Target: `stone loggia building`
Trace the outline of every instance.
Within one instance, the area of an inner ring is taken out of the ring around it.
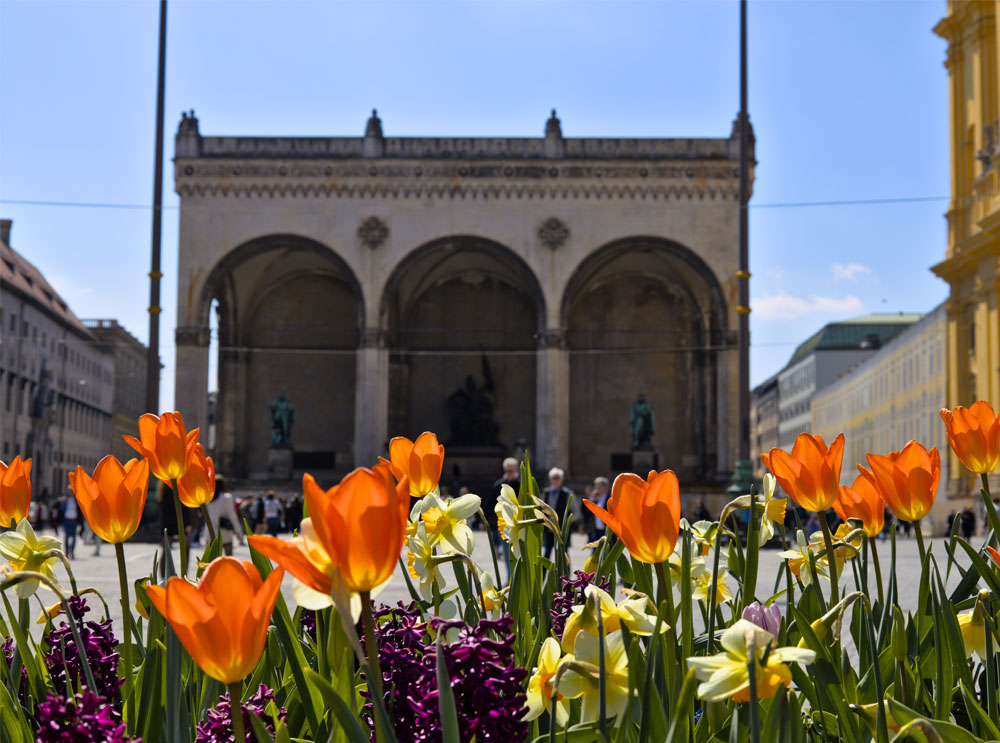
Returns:
[[[180,199],[176,403],[192,426],[206,423],[211,309],[217,306],[219,334],[215,456],[221,471],[247,477],[266,467],[270,437],[267,403],[283,388],[296,408],[294,437],[296,469],[328,470],[330,476],[374,462],[391,436],[433,430],[447,443],[458,407],[484,404],[492,409],[496,457],[527,445],[536,467],[563,466],[573,481],[612,471],[611,456],[630,449],[629,409],[643,391],[656,415],[655,449],[661,466],[675,469],[684,483],[712,488],[728,480],[737,447],[738,123],[729,138],[680,139],[564,138],[554,110],[541,138],[386,137],[374,111],[363,137],[203,137],[193,111],[183,117],[176,135],[175,182]]]

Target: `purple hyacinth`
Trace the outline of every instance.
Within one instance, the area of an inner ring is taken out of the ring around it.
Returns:
[[[17,695],[20,704],[24,709],[29,709],[29,701],[27,697],[27,671],[22,663],[20,674],[20,680],[18,684]],[[10,670],[16,646],[12,637],[6,637],[0,647],[6,667]]]
[[[195,743],[234,743],[230,702],[228,693],[224,693],[219,698],[214,708],[207,710],[204,720],[197,725]],[[267,704],[275,701],[273,692],[261,683],[256,693],[241,705],[247,743],[255,743],[250,719],[251,713],[259,717],[264,723],[267,730],[273,735],[275,731],[275,717],[266,712]],[[286,708],[278,708],[276,717],[284,722],[287,718]]]
[[[781,614],[780,607],[776,604],[766,607],[755,601],[744,609],[742,616],[743,619],[747,620],[770,633],[776,637],[780,629],[781,619]]]
[[[522,741],[528,734],[528,724],[521,722],[526,698],[522,687],[528,671],[516,665],[513,648],[512,618],[506,615],[497,620],[482,620],[472,628],[463,622],[432,619],[429,628],[417,607],[415,606],[378,609],[377,636],[386,700],[398,739],[420,743],[437,743],[442,740],[436,674],[435,637],[438,631],[457,630],[457,640],[442,646],[456,704],[461,741]],[[370,703],[365,706],[364,715],[373,730],[372,707]]]
[[[139,739],[127,738],[125,724],[120,721],[117,712],[105,699],[86,689],[72,699],[66,699],[57,694],[49,694],[46,701],[38,704],[38,730],[36,743],[139,743]]]
[[[553,607],[550,611],[552,622],[552,630],[556,637],[561,637],[567,620],[574,606],[581,605],[586,602],[585,588],[593,582],[594,574],[577,570],[574,574],[575,578],[571,579],[561,575],[562,591],[553,595]],[[597,586],[606,592],[610,590],[610,584],[606,576]]]
[[[313,640],[316,641],[316,611],[308,609],[303,609],[301,615],[301,626],[305,634]]]
[[[94,691],[114,706],[120,701],[120,687],[123,681],[118,675],[119,656],[116,650],[118,642],[112,631],[112,623],[109,618],[102,622],[84,621],[84,615],[91,610],[83,598],[75,595],[69,597],[69,605],[75,619],[97,687]],[[71,688],[79,688],[87,683],[71,628],[67,622],[63,621],[45,636],[44,642],[48,649],[44,658],[53,688],[61,695],[67,694],[67,680]]]

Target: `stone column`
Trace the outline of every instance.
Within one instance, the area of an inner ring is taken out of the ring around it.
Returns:
[[[389,399],[389,352],[383,331],[377,328],[365,328],[361,334],[356,356],[354,457],[356,466],[370,467],[377,463],[377,457],[382,454],[388,437]]]
[[[228,346],[224,333],[220,339],[220,354],[218,376],[218,398],[216,402],[216,436],[214,457],[218,472],[231,476],[244,477],[249,475],[246,459],[246,442],[247,371],[250,360],[250,351]]]
[[[545,481],[543,470],[556,466],[569,469],[569,431],[570,379],[569,356],[566,340],[566,330],[561,328],[543,330],[538,339],[536,385],[536,439],[531,454],[533,471],[540,483]]]
[[[175,409],[183,414],[188,431],[198,426],[206,430],[207,422],[208,359],[210,331],[208,326],[186,326],[175,329],[176,358],[175,363]],[[150,411],[158,414],[162,411]]]

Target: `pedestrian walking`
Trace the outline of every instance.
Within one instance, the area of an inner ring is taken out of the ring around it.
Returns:
[[[233,546],[234,540],[238,540],[240,544],[244,544],[244,537],[240,519],[233,496],[226,489],[226,484],[223,476],[217,476],[215,482],[215,495],[213,499],[206,507],[207,515],[216,534],[220,536],[224,554],[230,557],[233,553]]]
[[[564,486],[565,473],[561,468],[553,467],[548,474],[549,484],[543,494],[543,499],[555,512],[559,519],[567,518],[572,522],[572,514],[565,511],[573,492]],[[546,529],[543,536],[543,556],[549,559],[554,543],[554,538],[552,533]],[[567,530],[564,524],[560,524],[564,529],[564,533],[570,534],[572,530],[571,523]]]

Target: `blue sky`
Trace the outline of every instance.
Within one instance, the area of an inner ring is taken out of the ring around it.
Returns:
[[[733,2],[214,2],[172,1],[169,11],[166,109],[168,156],[181,110],[196,108],[204,134],[361,135],[369,110],[377,105],[388,135],[540,135],[550,107],[557,107],[566,136],[727,136],[738,107],[738,6]],[[857,206],[775,207],[790,203],[948,196],[946,45],[930,31],[947,10],[943,0],[931,2],[750,2],[750,107],[759,161],[751,214],[752,383],[756,384],[785,365],[796,344],[826,322],[868,312],[927,311],[946,297],[946,285],[927,270],[945,256],[947,200]],[[12,245],[40,268],[80,317],[114,317],[145,341],[151,219],[149,210],[21,205],[10,200],[150,204],[152,189],[157,19],[157,2],[1,1],[0,6],[0,216],[14,219]],[[165,213],[163,236],[162,408],[172,407],[177,211]],[[177,206],[168,165],[165,206]]]

